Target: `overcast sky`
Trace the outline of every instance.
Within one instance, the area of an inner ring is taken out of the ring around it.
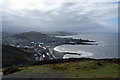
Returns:
[[[118,28],[118,3],[116,2],[75,2],[67,2],[63,0],[62,1],[56,0],[5,0],[2,2],[0,2],[2,5],[2,25],[3,31],[18,32],[23,31],[21,32],[28,31],[64,31],[83,32],[117,32]]]

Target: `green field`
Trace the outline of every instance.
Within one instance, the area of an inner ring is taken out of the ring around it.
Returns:
[[[13,72],[12,71],[12,75],[17,74],[18,76],[24,73],[25,74],[29,73],[33,73],[35,74],[30,74],[28,75],[33,75],[37,76],[35,75],[39,76],[40,75],[36,75],[40,72],[44,74],[42,75],[46,75],[46,78],[48,74],[49,75],[53,77],[54,77],[54,74],[58,76],[59,77],[62,73],[62,77],[67,78],[118,78],[118,68],[120,67],[119,64],[120,63],[115,62],[100,60],[84,60],[84,61],[68,62],[63,63],[51,64],[47,64],[34,66],[24,67],[17,67],[20,69],[16,72],[17,71]],[[61,73],[61,74],[57,74],[57,73]],[[5,70],[8,68],[4,69]],[[51,74],[52,72],[52,76]]]

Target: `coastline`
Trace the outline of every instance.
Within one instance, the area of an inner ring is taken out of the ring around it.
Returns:
[[[61,51],[57,49],[59,46],[62,46],[60,45],[58,46],[54,46],[53,48],[53,46],[49,48],[48,47],[49,52],[53,55],[51,56],[54,56],[54,59],[63,59],[76,58],[88,58],[93,55],[92,53],[83,51]]]
[[[115,36],[107,35],[105,36],[101,35],[97,36],[99,35],[94,35],[89,37],[89,35],[85,35],[87,38],[84,37],[84,36],[83,34],[81,39],[81,36],[77,35],[78,36],[73,36],[69,37],[68,41],[67,41],[68,43],[57,44],[57,43],[52,45],[51,44],[49,48],[51,48],[50,50],[52,54],[53,51],[53,54],[57,57],[54,59],[60,59],[62,58],[63,60],[63,57],[66,53],[67,55],[65,57],[70,55],[72,58],[76,58],[74,57],[79,56],[82,54],[82,55],[85,54],[87,55],[80,57],[76,57],[79,58],[93,58],[98,59],[113,58],[118,58],[118,54],[117,56],[118,52],[117,51],[118,49],[116,44],[118,43],[114,41],[116,41]],[[60,48],[56,48],[59,50],[54,50],[55,47],[59,47],[60,45]],[[68,37],[64,37],[62,38],[66,38]],[[113,48],[114,46],[114,50]],[[88,52],[88,56],[87,54]],[[74,53],[76,54],[73,54]]]
[[[85,58],[83,57],[88,58],[90,58],[87,56],[92,56],[93,54],[89,52],[83,51],[61,51],[58,49],[56,48],[63,45],[97,45],[99,44],[93,43],[97,41],[87,39],[83,39],[79,38],[80,39],[69,38],[65,38],[68,39],[67,41],[61,44],[57,44],[51,45],[48,47],[48,49],[50,53],[51,56],[52,54],[53,59],[59,59],[72,58]],[[69,57],[70,56],[72,57]]]
[[[65,52],[60,52],[53,49],[59,45],[56,46],[51,46],[48,48],[49,52],[53,55],[51,56],[54,56],[54,59],[62,59],[62,58],[65,54]]]

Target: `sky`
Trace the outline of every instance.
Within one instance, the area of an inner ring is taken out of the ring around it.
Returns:
[[[80,32],[109,32],[109,33],[113,32],[113,33],[118,31],[118,4],[117,0],[114,0],[114,3],[112,0],[109,2],[108,0],[106,1],[104,0],[100,2],[96,1],[97,0],[93,1],[92,0],[88,2],[88,0],[73,1],[61,0],[4,0],[0,2],[2,8],[1,13],[2,11],[2,30],[8,32],[15,32],[34,31],[61,31]]]

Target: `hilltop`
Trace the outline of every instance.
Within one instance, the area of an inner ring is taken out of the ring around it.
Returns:
[[[20,39],[30,39],[30,40],[34,39],[38,39],[48,37],[47,35],[40,32],[30,31],[31,32],[26,32],[18,34],[13,35],[13,37]]]
[[[78,33],[70,32],[61,31],[51,32],[42,32],[30,31],[31,32],[26,32],[18,34],[13,35],[14,38],[21,39],[28,39],[33,40],[33,37],[36,41],[36,39],[40,39],[41,37],[41,39],[44,38],[48,38],[58,36],[63,36],[74,35]]]

